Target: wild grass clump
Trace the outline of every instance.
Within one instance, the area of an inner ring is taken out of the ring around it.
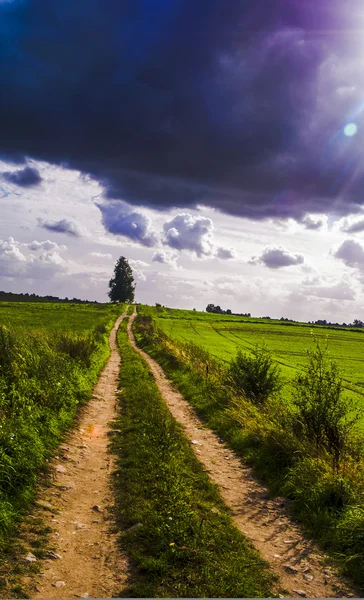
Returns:
[[[79,362],[87,368],[91,366],[91,358],[98,345],[99,335],[96,339],[95,333],[87,335],[75,334],[63,332],[58,335],[54,341],[55,350],[62,353]]]
[[[93,316],[97,310],[93,307],[89,320],[86,305],[77,315],[67,331],[64,319],[64,331],[55,330],[54,321],[58,317],[57,306],[47,307],[30,306],[26,305],[19,307],[9,307],[8,316],[9,326],[0,325],[0,553],[6,537],[33,497],[37,478],[65,430],[71,426],[78,407],[90,397],[90,393],[100,371],[108,356],[107,334],[115,318],[113,309],[104,307],[103,314],[97,313],[99,321],[96,332]],[[29,328],[19,327],[16,323],[25,318],[23,312],[27,315]],[[42,327],[32,330],[32,323],[38,319],[43,319]],[[62,305],[61,313],[64,317],[67,313]],[[69,305],[68,310],[72,318],[73,308]],[[82,328],[78,322],[78,318],[82,320]],[[14,314],[14,325],[10,324]]]
[[[215,485],[211,483],[202,466],[196,458],[180,426],[172,417],[160,394],[145,362],[130,346],[126,332],[126,324],[122,323],[118,333],[118,341],[122,359],[120,373],[121,403],[121,415],[115,426],[122,432],[112,440],[119,457],[115,481],[117,496],[117,517],[122,530],[120,542],[132,560],[133,576],[131,586],[121,592],[122,597],[271,597],[272,577],[258,554],[234,526]]]
[[[362,545],[364,500],[364,448],[360,430],[356,429],[357,413],[352,404],[342,394],[342,384],[339,371],[329,358],[327,351],[316,344],[309,354],[308,366],[299,373],[293,384],[291,404],[281,400],[277,388],[268,393],[259,393],[260,374],[266,375],[271,365],[268,355],[257,365],[266,364],[264,369],[257,368],[256,387],[252,394],[247,393],[246,370],[252,363],[241,356],[230,365],[216,362],[204,354],[204,361],[209,363],[209,373],[206,377],[205,366],[196,361],[186,349],[186,343],[173,341],[153,327],[153,319],[148,322],[148,334],[146,338],[137,318],[135,322],[135,330],[138,342],[159,362],[187,400],[194,406],[199,416],[251,465],[274,494],[289,497],[292,511],[310,533],[323,544],[357,582],[364,586],[364,550]],[[249,372],[249,378],[253,379],[254,365]],[[234,386],[230,383],[235,376]]]
[[[276,395],[283,388],[283,380],[278,366],[273,360],[272,356],[266,348],[256,345],[252,350],[250,355],[243,353],[239,350],[235,358],[231,361],[227,371],[227,383],[233,386],[236,392],[244,396],[257,404],[262,404],[266,402],[270,396]]]

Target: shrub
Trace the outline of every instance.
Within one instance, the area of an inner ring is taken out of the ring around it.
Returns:
[[[137,320],[138,318],[138,330],[141,334],[147,343],[152,343],[156,340],[157,335],[154,329],[152,317],[150,316],[142,316],[138,315]]]
[[[227,374],[227,382],[234,387],[236,391],[257,404],[263,404],[272,395],[281,390],[283,382],[278,365],[274,364],[270,352],[264,347],[255,346],[251,356],[238,351],[236,358],[230,364]]]
[[[346,399],[342,398],[342,381],[339,376],[337,364],[328,359],[327,349],[323,350],[317,342],[316,349],[308,352],[309,356],[309,364],[307,370],[300,373],[296,378],[293,383],[295,393],[293,399],[294,404],[298,410],[295,419],[295,428],[297,433],[306,436],[315,446],[317,456],[321,450],[328,452],[332,458],[334,467],[337,471],[339,461],[348,450],[353,426],[358,419],[358,414],[353,412],[353,405]]]

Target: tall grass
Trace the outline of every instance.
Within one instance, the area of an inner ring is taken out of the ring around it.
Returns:
[[[297,427],[299,407],[291,407],[278,398],[271,398],[259,405],[237,394],[232,385],[225,385],[223,381],[229,381],[226,365],[211,359],[205,350],[195,352],[194,345],[173,341],[154,327],[151,317],[141,315],[135,322],[135,330],[138,343],[162,365],[167,374],[188,401],[194,406],[201,418],[225,440],[252,466],[274,495],[286,496],[291,499],[290,506],[292,511],[314,538],[318,539],[339,563],[360,585],[364,586],[364,548],[362,542],[364,535],[364,471],[363,440],[354,432],[346,438],[345,453],[335,454],[333,467],[333,456],[327,444],[317,445],[316,440],[302,434],[302,428]],[[206,363],[209,367],[207,374]]]
[[[55,333],[51,319],[35,332],[29,319],[27,330],[17,324],[12,326],[0,325],[0,546],[13,527],[15,522],[26,509],[34,494],[37,477],[46,464],[46,460],[59,442],[64,431],[71,426],[78,408],[88,399],[98,375],[108,356],[108,332],[115,318],[115,308],[104,307],[101,325],[85,320],[76,333],[69,328]],[[87,315],[87,307],[83,306],[84,312],[79,314]],[[50,314],[56,317],[55,306]],[[25,313],[30,309],[24,304]]]

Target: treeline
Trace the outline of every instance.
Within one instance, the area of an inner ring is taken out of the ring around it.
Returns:
[[[364,328],[364,322],[359,319],[353,319],[355,320],[351,323],[337,323],[339,322],[334,323],[326,320],[327,319],[318,319],[320,320],[310,322],[310,321],[307,323],[323,326],[337,327],[354,328]]]
[[[60,298],[56,296],[47,295],[45,296],[40,296],[34,293],[30,294],[26,293],[14,293],[10,292],[0,291],[0,302],[46,302],[69,303],[89,304],[92,303],[97,304],[97,301],[82,300],[74,297],[75,298],[69,299],[68,297],[64,298]]]

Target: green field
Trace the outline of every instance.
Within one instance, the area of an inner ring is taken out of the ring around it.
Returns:
[[[83,333],[90,332],[94,330],[99,326],[111,327],[117,316],[120,312],[120,308],[115,305],[105,304],[73,304],[51,303],[0,302],[0,326],[4,325],[10,329],[17,330],[25,330],[29,332],[41,331],[56,332],[66,331],[64,332]]]
[[[357,401],[364,402],[364,333],[347,329],[335,329],[296,323],[283,324],[279,321],[249,318],[173,309],[145,308],[142,312],[151,314],[156,321],[157,326],[173,339],[180,341],[190,341],[206,349],[214,357],[228,362],[235,357],[238,349],[248,353],[256,344],[265,346],[272,354],[274,359],[281,367],[283,375],[288,379],[292,379],[299,369],[307,363],[307,351],[313,349],[315,340],[319,340],[328,345],[329,357],[338,363],[347,393]]]

